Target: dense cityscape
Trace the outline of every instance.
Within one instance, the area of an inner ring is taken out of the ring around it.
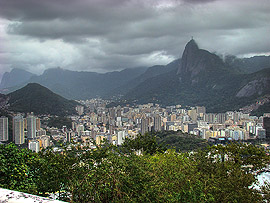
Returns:
[[[144,134],[148,132],[167,131],[180,131],[194,135],[214,143],[225,143],[229,141],[265,141],[270,135],[270,113],[265,113],[259,117],[235,111],[229,111],[225,113],[207,113],[204,106],[188,107],[184,108],[180,105],[162,107],[157,104],[150,103],[141,105],[131,106],[120,106],[108,108],[106,107],[110,102],[100,99],[92,99],[78,102],[82,104],[76,107],[78,115],[73,115],[68,117],[68,124],[62,123],[56,127],[50,127],[47,125],[52,116],[48,115],[20,114],[14,115],[12,121],[5,117],[0,117],[0,141],[5,142],[12,141],[17,145],[27,147],[33,151],[37,152],[50,146],[54,147],[57,151],[60,143],[72,143],[90,144],[94,147],[93,139],[99,146],[104,139],[115,145],[121,145],[127,137],[133,139],[139,134]],[[12,122],[13,130],[13,134],[9,136],[9,122]],[[269,146],[266,142],[262,142],[267,149]]]

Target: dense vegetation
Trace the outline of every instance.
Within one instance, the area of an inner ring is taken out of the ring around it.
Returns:
[[[60,116],[74,114],[76,113],[75,108],[78,102],[68,100],[54,93],[48,89],[38,84],[34,83],[31,83],[26,86],[16,91],[9,94],[8,95],[10,98],[9,102],[10,106],[10,110],[17,112],[21,112],[26,113],[34,112],[36,114],[41,114],[62,115]]]
[[[161,132],[156,132],[155,134],[157,137],[157,142],[164,145],[168,145],[169,147],[174,149],[178,152],[183,152],[196,150],[206,148],[208,145],[207,140],[203,139],[198,136],[189,134],[188,133],[184,133],[181,131],[176,131],[178,132],[172,131],[159,131]]]
[[[269,188],[263,188],[264,197],[261,192],[250,186],[256,181],[256,176],[249,172],[258,170],[266,166],[269,162],[269,158],[263,149],[250,145],[243,145],[233,144],[226,146],[215,146],[193,153],[178,153],[173,150],[167,150],[157,143],[155,136],[144,135],[133,141],[126,143],[121,148],[105,143],[95,149],[83,148],[74,144],[71,149],[66,149],[61,153],[55,153],[48,149],[37,154],[25,149],[19,150],[14,144],[0,145],[0,187],[46,196],[50,193],[57,193],[60,199],[72,202],[188,202],[260,202],[269,200]],[[141,152],[140,156],[134,154],[139,148]],[[253,167],[242,167],[252,165]]]
[[[251,114],[257,116],[261,116],[265,113],[269,113],[270,111],[270,103],[265,103],[265,104],[261,106],[256,110],[251,112]]]
[[[209,145],[208,144],[207,140],[203,139],[198,136],[189,134],[188,133],[184,133],[181,131],[159,131],[157,132],[150,132],[144,135],[138,135],[136,139],[126,139],[125,144],[129,143],[128,144],[133,146],[134,148],[137,144],[134,143],[138,143],[139,148],[138,146],[137,150],[139,150],[141,143],[152,143],[156,143],[161,147],[166,148],[173,149],[177,152],[183,152],[192,151],[205,148]],[[144,148],[150,149],[149,148],[150,144]]]

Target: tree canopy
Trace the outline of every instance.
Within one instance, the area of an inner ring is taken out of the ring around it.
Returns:
[[[256,181],[256,171],[260,170],[269,164],[269,157],[264,150],[253,145],[235,144],[213,146],[201,149],[196,152],[177,152],[171,149],[167,150],[158,144],[156,138],[148,135],[141,135],[134,143],[130,139],[121,148],[106,143],[93,149],[87,146],[72,144],[61,153],[46,149],[37,154],[25,149],[20,150],[14,144],[0,145],[0,187],[26,192],[43,196],[47,196],[52,193],[57,194],[59,199],[71,202],[262,202],[269,197],[269,185],[264,186],[261,191],[252,186]],[[136,150],[142,150],[141,155],[136,155]]]

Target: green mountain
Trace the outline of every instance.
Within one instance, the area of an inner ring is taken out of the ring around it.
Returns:
[[[28,113],[33,112],[36,114],[41,114],[62,115],[70,115],[76,113],[75,108],[78,103],[77,102],[68,100],[54,93],[48,89],[36,83],[29,83],[28,85],[7,95],[9,98],[9,109],[16,112],[21,112]]]
[[[264,69],[255,73],[245,74],[241,73],[236,69],[229,66],[218,56],[205,50],[199,48],[195,40],[191,40],[186,46],[182,56],[181,61],[179,61],[178,68],[170,71],[145,80],[127,93],[123,98],[131,102],[144,103],[150,102],[163,104],[164,105],[173,105],[178,104],[194,106],[197,105],[203,105],[207,107],[208,112],[223,112],[229,110],[236,110],[250,103],[260,96],[270,93],[270,69]]]

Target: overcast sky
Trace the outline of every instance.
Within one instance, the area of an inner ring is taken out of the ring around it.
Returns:
[[[0,79],[3,72],[8,71],[12,68],[21,68],[40,75],[45,69],[57,67],[72,70],[82,70],[104,72],[142,66],[149,66],[157,64],[166,64],[175,59],[181,57],[185,45],[193,36],[201,48],[221,54],[233,54],[238,56],[260,54],[270,54],[270,0],[265,0],[0,0]]]

